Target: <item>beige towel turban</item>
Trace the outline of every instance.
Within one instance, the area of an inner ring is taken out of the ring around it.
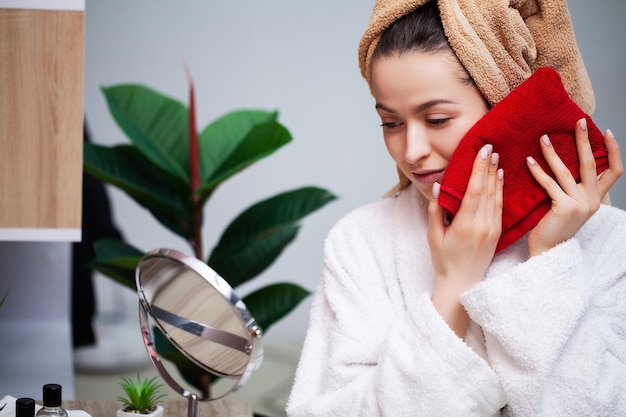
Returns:
[[[593,90],[576,43],[566,0],[437,0],[445,32],[452,48],[483,94],[491,105],[496,104],[514,88],[526,79],[539,67],[546,66],[553,68],[559,72],[566,88],[572,98],[586,113],[591,114],[595,106]],[[359,61],[361,72],[371,88],[371,58],[382,33],[395,21],[424,4],[429,0],[377,0],[359,47]]]

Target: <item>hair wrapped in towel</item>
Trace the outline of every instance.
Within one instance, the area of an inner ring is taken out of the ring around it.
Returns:
[[[591,114],[595,106],[593,90],[576,42],[566,0],[432,0],[437,2],[445,33],[453,50],[492,107],[540,67],[550,67],[559,72],[566,90],[584,112]],[[429,0],[377,0],[359,46],[359,63],[362,74],[371,88],[371,59],[382,34],[395,21],[425,4]]]

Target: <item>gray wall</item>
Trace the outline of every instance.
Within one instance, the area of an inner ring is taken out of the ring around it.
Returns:
[[[358,41],[368,19],[373,0],[265,1],[222,1],[109,0],[87,2],[85,108],[95,142],[106,144],[123,143],[127,141],[110,117],[99,87],[129,82],[146,84],[182,101],[187,101],[187,84],[182,63],[187,62],[195,81],[199,126],[203,127],[219,115],[236,108],[253,107],[280,110],[282,122],[291,130],[295,140],[275,154],[232,179],[219,189],[206,209],[204,234],[207,250],[211,248],[226,224],[241,210],[250,204],[280,191],[311,184],[331,189],[341,198],[307,219],[296,242],[278,259],[276,264],[250,285],[241,289],[241,294],[268,282],[290,280],[314,290],[321,268],[323,239],[329,228],[349,210],[380,197],[395,181],[395,171],[384,147],[372,101],[365,83],[359,76],[356,54]],[[594,2],[577,0],[569,2],[579,42],[596,90],[597,106],[594,119],[602,129],[611,128],[626,151],[626,93],[624,52],[626,4],[623,0],[602,0]],[[142,209],[124,195],[112,189],[111,195],[118,224],[131,242],[146,251],[158,246],[174,247],[190,253],[185,243],[166,232]],[[269,343],[300,342],[305,333],[310,300],[266,335]],[[626,207],[625,181],[621,179],[612,193],[614,205]]]
[[[0,242],[0,299],[6,294],[6,299],[0,310],[0,401],[6,394],[16,398],[23,397],[42,399],[42,388],[44,384],[53,382],[63,385],[63,399],[74,399],[74,379],[73,370],[69,296],[71,287],[70,274],[71,244],[66,242],[57,243],[37,242]]]

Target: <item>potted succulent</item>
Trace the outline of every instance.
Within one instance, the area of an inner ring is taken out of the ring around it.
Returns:
[[[141,379],[138,373],[136,381],[130,378],[120,377],[121,380],[120,385],[124,390],[125,396],[119,396],[118,399],[122,404],[121,408],[117,410],[117,417],[134,417],[138,414],[154,417],[163,417],[163,407],[157,403],[166,395],[160,394],[159,390],[163,385],[157,382],[157,377]]]
[[[291,134],[278,120],[278,112],[242,109],[230,112],[212,122],[201,131],[197,131],[193,82],[189,76],[189,107],[144,85],[126,84],[102,88],[112,117],[132,143],[109,147],[91,143],[84,143],[84,168],[87,173],[124,191],[165,227],[188,242],[196,257],[204,261],[234,288],[250,281],[272,264],[297,235],[302,219],[335,199],[333,194],[322,188],[307,186],[274,195],[243,210],[223,231],[215,247],[206,256],[202,241],[203,209],[219,186],[234,175],[277,150],[291,141]],[[264,332],[294,309],[310,292],[297,284],[280,281],[255,290],[241,298]],[[107,239],[95,242],[96,259],[91,264],[92,268],[135,290],[135,269],[141,257],[152,248],[138,249],[126,241]],[[175,350],[165,337],[157,338],[155,342],[158,353],[175,364],[186,381],[206,395],[209,391],[208,375]]]

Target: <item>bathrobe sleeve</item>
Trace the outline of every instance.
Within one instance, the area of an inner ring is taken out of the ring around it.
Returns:
[[[603,207],[574,238],[541,255],[501,273],[491,276],[464,294],[462,300],[471,318],[483,328],[489,363],[500,378],[505,389],[508,403],[505,415],[518,416],[609,416],[626,415],[626,267],[626,215],[616,208]]]
[[[427,290],[405,303],[398,287],[392,254],[385,249],[392,246],[381,232],[377,237],[367,232],[370,223],[343,222],[331,232],[326,242],[323,274],[311,308],[310,323],[287,409],[289,417],[334,416],[496,416],[504,405],[504,395],[496,375],[484,360],[454,334],[434,308]]]

